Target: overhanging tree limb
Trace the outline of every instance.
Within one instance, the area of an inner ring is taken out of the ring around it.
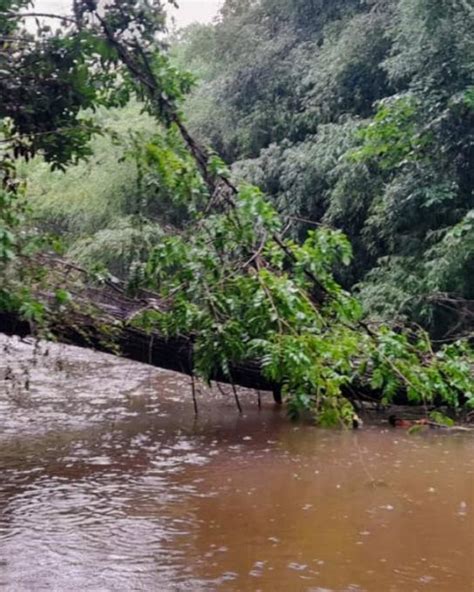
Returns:
[[[100,24],[107,40],[116,51],[122,62],[134,80],[144,88],[154,112],[160,114],[164,113],[166,119],[177,127],[187,147],[194,159],[211,195],[211,203],[220,200],[224,201],[231,210],[236,208],[235,198],[238,194],[238,188],[225,176],[211,173],[209,165],[210,153],[194,139],[182,121],[175,107],[165,96],[158,83],[149,59],[139,40],[135,38],[132,43],[132,48],[139,57],[140,64],[127,47],[127,41],[122,42],[114,33],[105,18],[95,11],[94,16]],[[313,297],[320,303],[324,302],[328,296],[328,292],[322,282],[309,270],[305,268],[304,273],[313,285]],[[277,233],[273,233],[271,237],[292,263],[296,263],[296,257]]]

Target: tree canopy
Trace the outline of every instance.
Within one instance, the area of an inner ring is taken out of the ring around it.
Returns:
[[[315,222],[342,229],[351,239],[355,255],[352,265],[339,276],[346,287],[357,287],[368,313],[417,320],[440,337],[462,330],[472,332],[473,290],[472,227],[474,154],[473,150],[474,18],[471,4],[461,1],[386,0],[322,2],[287,2],[279,0],[265,0],[243,4],[225,3],[220,20],[214,25],[189,27],[176,41],[175,52],[177,63],[190,67],[203,79],[186,106],[192,130],[232,162],[239,177],[259,185],[267,192],[283,217],[292,218],[295,235],[302,238]]]

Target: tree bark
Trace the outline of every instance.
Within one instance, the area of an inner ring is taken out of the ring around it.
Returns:
[[[192,376],[193,372],[192,363],[192,341],[187,338],[166,338],[157,333],[149,334],[129,326],[124,326],[110,339],[105,338],[103,333],[91,324],[78,326],[74,324],[70,325],[48,325],[48,330],[55,340],[62,343],[119,356],[134,361]],[[258,390],[275,392],[275,401],[281,401],[281,390],[279,386],[266,379],[262,374],[260,364],[249,361],[244,364],[236,364],[231,367],[231,379],[221,371],[216,371],[210,379],[220,382]],[[10,336],[17,336],[23,338],[36,335],[31,324],[21,319],[17,314],[0,312],[0,332]]]

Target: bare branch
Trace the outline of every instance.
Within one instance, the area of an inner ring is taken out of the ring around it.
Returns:
[[[1,16],[7,19],[37,18],[46,18],[60,20],[64,22],[68,22],[73,24],[77,24],[78,20],[70,16],[59,15],[52,13],[21,13],[23,12],[16,13],[6,12],[0,12],[0,16]]]

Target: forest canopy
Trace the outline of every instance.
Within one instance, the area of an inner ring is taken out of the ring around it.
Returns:
[[[339,277],[345,286],[356,289],[369,314],[417,320],[439,337],[472,329],[474,212],[474,6],[464,0],[366,0],[309,1],[262,0],[258,2],[226,2],[217,24],[191,26],[179,35],[173,48],[178,65],[193,69],[201,82],[187,102],[186,112],[192,128],[232,164],[238,177],[256,183],[268,194],[282,215],[293,220],[294,235],[301,239],[316,222],[344,230],[354,246],[354,261]]]
[[[144,290],[161,303],[127,320],[140,330],[190,338],[195,372],[208,381],[217,369],[232,381],[232,365],[258,359],[265,376],[283,389],[293,414],[309,407],[321,424],[350,423],[353,410],[347,399],[355,384],[367,383],[389,401],[400,390],[415,402],[472,403],[473,277],[473,115],[474,111],[472,9],[464,0],[433,3],[426,0],[344,0],[225,2],[219,17],[212,25],[196,25],[167,38],[165,6],[160,2],[112,1],[101,8],[89,0],[75,1],[71,16],[38,21],[35,34],[25,25],[32,2],[17,0],[0,1],[1,170],[3,187],[0,199],[0,311],[16,312],[47,331],[49,320],[75,305],[66,285],[55,292],[52,307],[49,269],[38,268],[38,253],[60,249],[69,259],[88,268],[91,281],[111,281],[125,286],[131,299]]]

